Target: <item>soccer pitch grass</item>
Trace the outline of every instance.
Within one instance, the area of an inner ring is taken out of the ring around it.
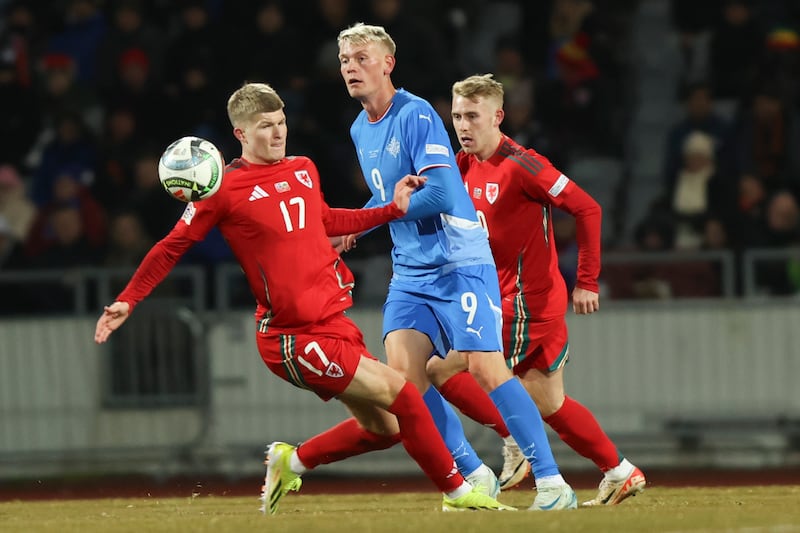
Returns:
[[[260,503],[256,497],[204,496],[177,498],[143,498],[35,501],[12,501],[0,503],[0,529],[4,532],[157,532],[332,532],[362,533],[377,532],[517,532],[622,532],[631,531],[652,532],[685,531],[800,532],[800,485],[790,486],[703,488],[648,488],[642,495],[629,499],[619,506],[538,513],[523,511],[534,499],[531,490],[514,490],[501,495],[500,500],[520,508],[519,512],[475,512],[445,513],[440,511],[441,499],[434,493],[354,494],[343,495],[290,493],[283,499],[278,515],[264,516],[258,510]],[[593,497],[593,491],[579,490],[579,501]]]

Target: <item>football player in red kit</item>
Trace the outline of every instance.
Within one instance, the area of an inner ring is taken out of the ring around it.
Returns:
[[[269,85],[249,82],[232,93],[227,107],[234,134],[241,144],[243,154],[228,165],[220,189],[214,195],[189,205],[173,229],[150,250],[125,288],[111,305],[106,306],[96,325],[95,341],[102,344],[129,316],[134,307],[162,281],[186,251],[217,225],[229,244],[244,273],[257,303],[255,319],[258,351],[271,371],[295,386],[312,391],[325,401],[335,397],[345,404],[354,416],[340,424],[336,443],[323,433],[296,447],[279,441],[268,446],[267,473],[262,494],[263,512],[275,513],[280,499],[291,490],[299,490],[303,470],[371,450],[384,449],[400,442],[444,495],[442,510],[487,509],[512,509],[473,489],[459,473],[417,389],[397,372],[368,354],[360,330],[343,312],[352,305],[353,276],[331,244],[328,235],[342,235],[360,232],[405,215],[411,194],[425,179],[409,177],[396,185],[393,200],[380,207],[353,210],[330,208],[323,199],[317,170],[311,159],[285,155],[287,130],[283,101]],[[318,460],[316,464],[303,463],[303,449],[307,447]]]
[[[488,233],[501,287],[503,319],[503,344],[507,364],[521,380],[540,410],[543,418],[574,451],[593,461],[604,473],[597,496],[583,506],[615,504],[644,490],[645,478],[641,471],[622,456],[589,410],[564,393],[563,370],[568,358],[569,348],[565,317],[568,296],[565,282],[559,270],[558,257],[551,223],[553,206],[575,217],[579,254],[576,286],[572,293],[572,306],[575,314],[589,314],[599,310],[598,278],[600,270],[602,209],[593,198],[533,149],[523,147],[500,131],[503,118],[503,86],[490,75],[469,77],[454,84],[452,91],[452,122],[462,148],[456,157],[465,186]],[[454,352],[444,361],[431,358],[429,373],[440,390],[447,391],[446,381],[463,378],[464,364]],[[446,398],[467,413],[482,412],[480,408],[463,404],[464,394],[454,398],[443,392]],[[487,425],[493,420],[477,420]],[[477,402],[477,396],[466,399]]]

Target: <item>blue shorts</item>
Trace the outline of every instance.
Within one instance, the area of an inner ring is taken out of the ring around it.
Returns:
[[[383,337],[396,329],[414,329],[427,335],[433,344],[435,353],[444,358],[450,349],[461,351],[483,351],[487,352],[502,351],[502,313],[498,279],[494,265],[477,265],[458,268],[430,282],[419,282],[393,279],[390,284],[387,299],[383,309]]]

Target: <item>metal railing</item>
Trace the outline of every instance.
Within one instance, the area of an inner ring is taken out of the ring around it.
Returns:
[[[608,252],[603,254],[602,261],[604,267],[615,265],[667,265],[704,264],[715,265],[719,267],[719,297],[730,298],[736,296],[736,259],[734,253],[730,251],[659,251],[657,252]]]
[[[752,249],[744,251],[739,258],[731,251],[657,252],[631,252],[613,251],[604,253],[601,281],[621,268],[655,267],[668,277],[679,278],[683,275],[693,275],[690,270],[680,270],[684,266],[698,265],[712,268],[715,287],[701,295],[726,298],[763,296],[769,291],[763,286],[761,270],[766,264],[781,269],[793,261],[800,262],[800,248],[780,249]],[[0,271],[0,298],[4,297],[3,288],[11,284],[17,288],[27,286],[34,288],[42,284],[55,284],[69,292],[72,306],[64,311],[79,314],[95,312],[111,301],[133,273],[133,269],[121,268],[84,268],[66,271],[57,269],[14,271]],[[236,308],[252,307],[254,303],[239,265],[234,263],[216,265],[210,280],[201,266],[178,266],[167,277],[164,284],[173,284],[172,296],[184,299],[186,304],[197,312],[215,310],[224,312]],[[208,298],[208,285],[213,286],[213,303]],[[675,294],[677,298],[692,297],[692,294]],[[611,293],[610,298],[614,300],[626,300]],[[44,308],[37,311],[47,313],[49,309]],[[359,260],[353,260],[354,267],[359,264]],[[800,292],[800,287],[794,287],[795,292]],[[621,276],[630,274],[623,270]]]
[[[800,262],[800,247],[791,247],[793,248],[775,249],[748,249],[743,252],[741,264],[742,264],[743,294],[748,297],[752,297],[763,295],[764,291],[759,282],[758,267],[765,263],[779,263],[785,266],[791,261]],[[797,292],[800,292],[800,287],[797,287]]]
[[[109,268],[87,267],[75,269],[10,270],[6,271],[0,270],[0,298],[4,297],[3,286],[12,285],[18,289],[28,287],[34,291],[41,283],[57,286],[69,293],[72,304],[69,308],[61,311],[79,314],[93,313],[102,309],[102,305],[110,303],[135,271],[131,268]],[[181,298],[195,311],[207,309],[207,300],[206,277],[203,268],[198,266],[177,266],[169,275],[166,281],[168,285],[173,284],[184,286],[175,288]],[[47,314],[47,308],[36,310]]]

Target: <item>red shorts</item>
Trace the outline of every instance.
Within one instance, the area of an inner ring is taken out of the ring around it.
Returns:
[[[326,401],[342,393],[351,382],[362,356],[375,359],[368,351],[364,343],[362,334],[357,325],[342,313],[330,318],[324,322],[312,326],[300,333],[287,333],[275,332],[268,329],[266,333],[257,332],[257,346],[262,359],[273,373],[295,386],[312,391]]]
[[[567,362],[569,353],[567,324],[564,317],[542,320],[514,320],[514,316],[504,313],[503,322],[503,330],[504,352],[507,366],[517,375],[522,375],[531,368],[536,368],[545,372],[552,372],[562,367]]]

